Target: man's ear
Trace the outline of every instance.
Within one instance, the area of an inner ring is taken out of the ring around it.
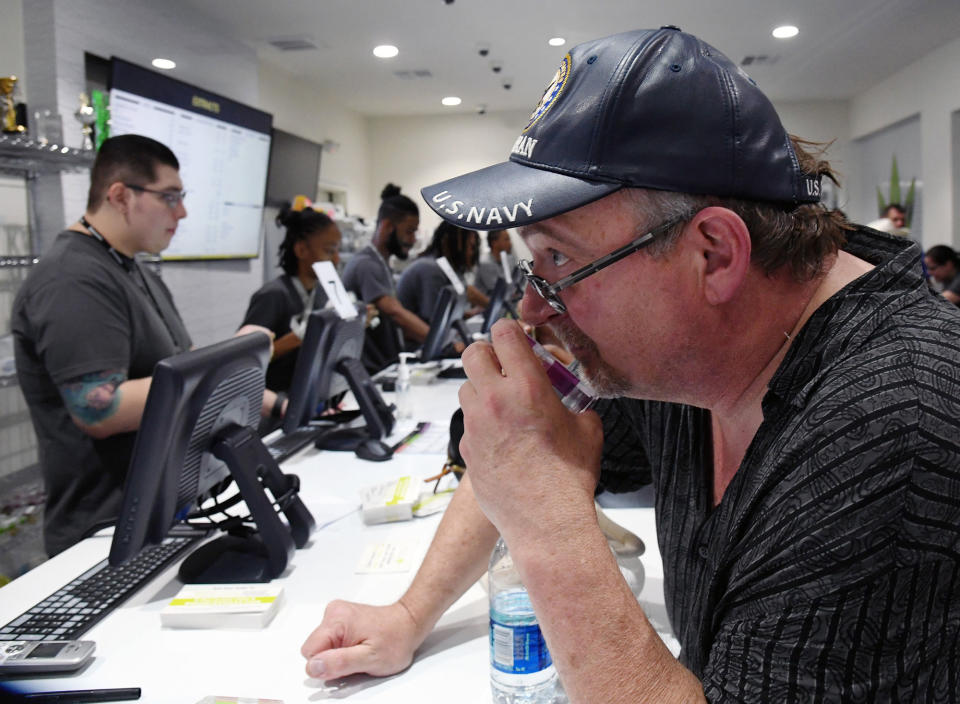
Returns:
[[[749,231],[741,218],[731,210],[720,207],[708,207],[698,212],[690,224],[696,238],[696,246],[702,259],[701,283],[705,298],[711,305],[719,305],[730,301],[740,289],[748,273],[752,251]]]
[[[382,218],[377,227],[377,238],[389,233],[393,227],[393,223],[387,218]]]
[[[122,214],[126,214],[130,206],[131,191],[121,181],[115,181],[107,189],[104,200],[108,202],[117,210]]]

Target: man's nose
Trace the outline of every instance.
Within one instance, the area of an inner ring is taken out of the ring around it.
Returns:
[[[549,321],[552,317],[559,315],[549,304],[546,300],[537,293],[533,285],[528,283],[522,299],[519,313],[522,321],[534,326],[539,326],[544,324]]]

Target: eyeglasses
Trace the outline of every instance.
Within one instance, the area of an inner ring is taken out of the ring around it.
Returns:
[[[545,279],[533,273],[532,264],[529,260],[519,260],[519,267],[525,278],[539,295],[558,313],[565,313],[567,309],[565,305],[559,297],[559,292],[649,245],[660,235],[683,220],[674,219],[660,225],[610,253],[599,258],[553,284],[548,283]]]
[[[125,183],[124,185],[134,191],[150,193],[160,196],[163,201],[172,209],[176,209],[182,202],[185,199],[186,191],[177,192],[156,190],[136,185]]]

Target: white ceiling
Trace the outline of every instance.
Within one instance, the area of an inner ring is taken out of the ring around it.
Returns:
[[[566,50],[576,43],[620,31],[673,24],[706,40],[739,64],[747,56],[765,55],[776,60],[770,64],[744,67],[774,101],[844,99],[866,89],[939,46],[960,37],[960,0],[669,0],[554,0],[357,0],[170,0],[169,6],[205,16],[227,36],[255,48],[261,60],[285,69],[334,101],[369,116],[474,112],[482,104],[489,110],[532,110]],[[274,39],[308,39],[317,49],[283,52],[269,44]],[[789,40],[774,40],[770,31],[779,24],[796,24],[801,34]],[[399,56],[385,61],[372,56],[372,46],[385,43],[399,46]],[[464,103],[452,109],[439,105],[442,96],[459,95]],[[565,36],[568,45],[558,48],[547,46],[548,37]],[[400,78],[395,73],[425,71],[430,77]],[[477,53],[480,43],[490,46],[486,59]],[[503,65],[499,75],[490,68],[494,59]],[[502,88],[505,78],[512,82],[509,90]]]

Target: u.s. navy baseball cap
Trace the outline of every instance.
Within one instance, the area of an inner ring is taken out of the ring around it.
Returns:
[[[769,100],[746,73],[717,50],[696,37],[671,26],[655,30],[636,30],[576,45],[565,57],[514,145],[507,161],[421,189],[424,199],[444,220],[471,229],[492,229],[525,225],[558,215],[591,202],[624,187],[648,188],[795,205],[819,201],[820,177],[803,172],[789,138]]]

